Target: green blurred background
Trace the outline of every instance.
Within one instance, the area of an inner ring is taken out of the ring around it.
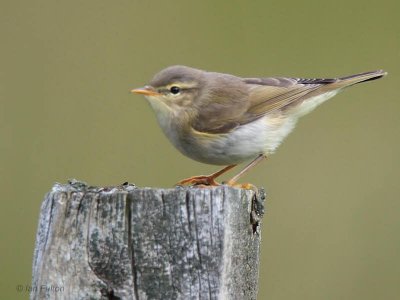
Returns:
[[[155,72],[169,65],[180,64],[244,76],[269,76],[324,77],[345,75],[382,68],[390,72],[387,78],[354,87],[337,96],[303,119],[278,152],[244,179],[268,190],[267,213],[264,217],[259,299],[394,299],[400,296],[400,217],[399,186],[400,164],[399,74],[400,44],[399,1],[229,1],[38,1],[2,1],[0,8],[0,139],[0,183],[2,194],[0,214],[0,285],[3,299],[27,299],[29,294],[16,292],[16,285],[30,285],[32,257],[39,210],[44,195],[54,183],[76,178],[94,185],[110,185],[130,181],[140,186],[169,187],[183,177],[215,171],[217,167],[200,164],[184,157],[172,147],[159,129],[151,109],[142,97],[129,94],[129,89],[144,85]]]

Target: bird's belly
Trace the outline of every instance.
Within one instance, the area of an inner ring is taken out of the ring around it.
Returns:
[[[240,163],[246,160],[252,159],[262,153],[267,155],[273,153],[280,144],[284,138],[288,135],[295,125],[295,121],[285,117],[274,116],[272,117],[267,115],[253,122],[241,126],[231,132],[224,134],[211,134],[196,132],[189,135],[181,135],[179,139],[172,142],[183,154],[193,159],[204,163],[218,165],[227,165]]]

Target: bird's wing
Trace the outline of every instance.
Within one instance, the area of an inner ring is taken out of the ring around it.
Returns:
[[[198,116],[193,125],[194,129],[201,132],[215,134],[220,134],[227,133],[240,126],[251,122],[269,113],[283,111],[311,97],[323,94],[330,91],[336,90],[361,82],[380,78],[386,74],[382,70],[358,74],[341,78],[322,79],[288,78],[280,77],[272,78],[244,78],[243,80],[248,89],[247,95],[238,101],[234,101],[228,97],[223,100],[220,99],[216,102],[212,102],[207,106],[206,113]]]
[[[245,79],[245,81],[250,87],[250,91],[248,99],[250,105],[244,116],[243,114],[242,125],[247,123],[266,114],[283,109],[290,105],[297,103],[308,97],[310,93],[317,94],[316,91],[325,85],[331,84],[337,81],[337,79],[314,79],[292,78],[262,78],[260,79]]]

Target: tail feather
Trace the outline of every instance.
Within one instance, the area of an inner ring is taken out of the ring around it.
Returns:
[[[337,84],[345,86],[348,86],[363,82],[375,80],[384,77],[388,73],[382,70],[376,70],[378,71],[373,71],[357,74],[339,78],[339,80]]]

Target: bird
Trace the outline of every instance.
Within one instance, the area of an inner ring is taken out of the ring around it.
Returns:
[[[240,177],[275,152],[284,139],[294,128],[299,118],[307,114],[324,102],[350,86],[363,82],[379,79],[387,74],[383,69],[337,78],[305,78],[285,77],[245,78],[223,73],[207,71],[181,65],[173,65],[158,72],[146,86],[131,90],[131,93],[144,95],[155,113],[158,122],[162,130],[171,143],[184,155],[196,161],[207,164],[225,166],[220,170],[209,175],[194,176],[179,181],[176,185],[218,186],[217,178],[242,162],[251,161],[240,172],[225,183],[226,185],[248,189],[255,187],[251,183],[241,184],[237,183]]]

